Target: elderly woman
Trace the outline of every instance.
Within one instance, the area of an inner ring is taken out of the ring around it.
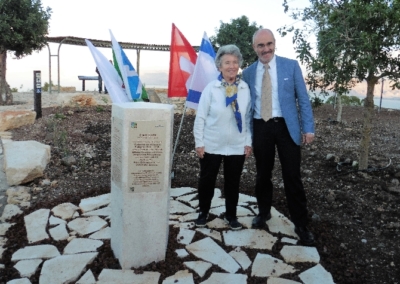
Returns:
[[[238,72],[243,60],[239,48],[234,45],[227,45],[219,48],[215,59],[215,63],[220,73],[219,77],[207,85],[201,95],[194,124],[194,133],[196,152],[200,160],[200,174],[198,188],[198,192],[200,213],[195,223],[197,227],[205,227],[213,196],[216,180],[220,165],[223,159],[225,207],[226,205],[225,220],[232,230],[238,230],[243,227],[237,220],[236,212],[239,194],[239,184],[245,159],[251,154],[252,146],[250,127],[250,93],[248,85],[238,77]]]

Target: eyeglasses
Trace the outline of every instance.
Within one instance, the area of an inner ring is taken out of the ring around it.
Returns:
[[[266,44],[262,44],[264,43],[257,44],[256,48],[257,47],[259,49],[264,49],[266,47],[270,47],[274,45],[274,44],[273,42],[269,42]]]

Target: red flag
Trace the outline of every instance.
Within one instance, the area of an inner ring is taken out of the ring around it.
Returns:
[[[170,52],[170,64],[168,86],[168,97],[186,97],[188,93],[190,81],[190,77],[193,72],[197,57],[196,52],[187,40],[174,24],[172,24],[172,30]]]

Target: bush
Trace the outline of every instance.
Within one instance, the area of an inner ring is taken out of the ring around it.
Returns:
[[[314,96],[310,98],[310,101],[313,109],[319,107],[324,104],[323,100],[321,98],[314,94]]]
[[[362,105],[362,101],[358,97],[354,96],[341,95],[341,101],[342,105],[349,106],[360,106]],[[328,104],[334,104],[335,102],[335,95],[333,95],[328,98],[326,102]]]

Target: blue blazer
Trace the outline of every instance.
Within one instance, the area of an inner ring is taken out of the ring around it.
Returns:
[[[302,133],[315,133],[314,126],[314,122],[312,110],[305,83],[298,61],[274,55],[276,59],[278,90],[278,96],[283,118],[284,118],[292,139],[297,145],[301,145],[302,137]],[[251,111],[253,114],[254,110],[256,96],[255,85],[256,69],[258,62],[258,60],[243,71],[243,80],[250,86],[251,100]]]

